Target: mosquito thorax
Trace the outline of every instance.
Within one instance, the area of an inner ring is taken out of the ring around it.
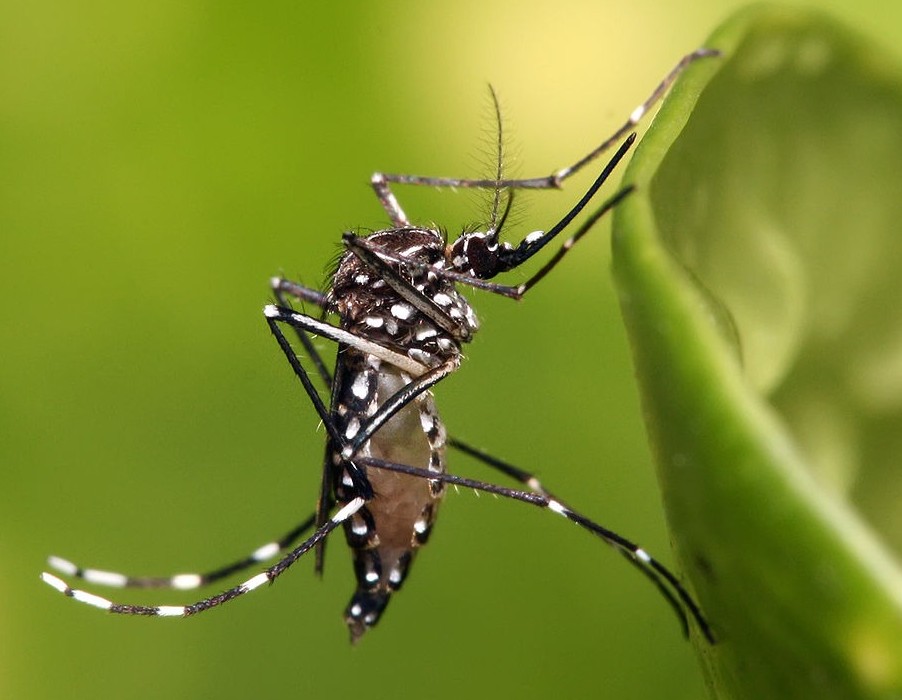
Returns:
[[[377,231],[364,239],[385,254],[385,262],[408,282],[418,294],[427,298],[454,323],[442,324],[409,301],[384,278],[376,274],[353,253],[347,251],[341,258],[333,278],[330,295],[332,309],[338,314],[345,329],[404,354],[427,365],[434,365],[453,355],[460,355],[460,342],[467,342],[479,327],[478,320],[472,307],[457,290],[454,283],[440,273],[449,267],[446,257],[446,243],[444,235],[436,229],[411,227]],[[448,325],[460,326],[460,331],[449,332]]]

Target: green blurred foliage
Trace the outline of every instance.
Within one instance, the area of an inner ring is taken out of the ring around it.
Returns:
[[[381,624],[358,648],[350,649],[340,616],[353,584],[347,554],[333,544],[322,583],[305,561],[273,587],[191,621],[117,619],[57,597],[36,579],[47,554],[57,553],[90,565],[138,573],[164,573],[210,567],[247,552],[307,515],[315,500],[323,435],[261,319],[270,275],[281,272],[320,285],[343,229],[377,228],[386,222],[366,183],[372,170],[458,175],[489,172],[487,81],[499,89],[511,129],[511,173],[538,175],[573,161],[613,129],[683,53],[696,47],[735,3],[455,3],[347,3],[320,10],[293,3],[188,2],[128,5],[106,2],[4,4],[0,9],[0,281],[3,361],[0,367],[2,578],[5,604],[0,619],[0,697],[205,697],[365,695],[369,697],[489,695],[699,698],[703,687],[692,656],[666,606],[642,579],[598,543],[544,513],[468,493],[449,495],[434,537]],[[437,391],[452,432],[540,474],[548,486],[670,562],[625,339],[609,278],[606,234],[600,230],[522,305],[474,294],[484,325],[463,369]],[[456,228],[484,217],[484,201],[466,194],[399,191],[413,217]],[[902,8],[886,0],[835,0],[821,4],[892,47],[898,42]],[[512,236],[547,226],[572,204],[591,173],[559,192],[521,197]],[[487,477],[479,465],[456,458],[455,472]],[[128,596],[134,601],[188,602],[177,595]]]
[[[902,570],[889,548],[902,533],[890,527],[901,495],[897,452],[884,436],[901,433],[899,267],[902,258],[897,226],[902,212],[902,72],[895,58],[818,12],[760,5],[730,19],[710,40],[724,57],[701,66],[678,85],[633,159],[626,177],[639,191],[614,213],[613,264],[631,340],[673,538],[721,644],[697,646],[717,698],[897,698],[902,691]],[[879,483],[885,497],[875,502],[855,492],[860,481]]]

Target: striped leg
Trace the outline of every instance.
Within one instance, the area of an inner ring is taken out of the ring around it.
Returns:
[[[371,179],[371,185],[380,203],[396,227],[403,227],[410,224],[391,189],[391,184],[398,184],[444,188],[517,189],[560,189],[563,181],[582,169],[622,139],[632,130],[663,96],[682,71],[697,60],[720,55],[716,50],[702,48],[684,56],[664,78],[646,100],[632,111],[626,121],[610,136],[589,153],[574,164],[556,171],[548,176],[522,179],[465,179],[441,177],[429,177],[401,174],[374,173]]]
[[[64,575],[82,580],[90,584],[124,588],[144,588],[188,590],[204,587],[273,558],[296,542],[301,535],[310,530],[316,517],[312,515],[280,538],[259,547],[247,556],[231,563],[204,573],[179,574],[165,577],[137,577],[109,571],[81,567],[61,557],[53,556],[48,558],[49,566]]]
[[[621,537],[622,542],[613,542],[598,531],[593,533],[601,537],[618,551],[655,585],[674,610],[686,631],[686,619],[681,602],[691,611],[697,606],[672,573],[656,561],[649,558],[647,565],[637,565],[636,560],[641,558],[642,549]],[[533,492],[547,499],[548,503],[557,502],[567,511],[574,513],[573,509],[546,489],[535,475],[454,438],[449,438],[448,442],[449,446],[471,456],[498,471],[526,486]],[[697,610],[692,612],[709,641],[712,639],[707,630],[707,624],[696,615]],[[624,542],[631,546],[623,546]]]
[[[303,303],[312,303],[322,311],[321,319],[323,320],[328,310],[327,295],[323,292],[280,277],[273,277],[270,281],[270,285],[279,307],[290,309],[289,297]],[[327,391],[331,391],[333,383],[333,376],[309,334],[298,325],[292,327]],[[322,467],[319,493],[314,517],[317,525],[324,523],[335,504],[332,487],[330,466],[327,461]],[[317,547],[315,553],[315,573],[321,576],[324,570],[326,542],[324,539]],[[286,347],[279,341],[284,352]]]
[[[117,614],[166,617],[188,617],[221,605],[252,591],[266,583],[271,583],[318,543],[346,520],[355,514],[364,504],[364,498],[355,498],[339,511],[328,521],[316,530],[310,537],[272,566],[244,582],[217,595],[183,606],[154,606],[123,604],[117,603],[85,591],[71,588],[66,582],[52,574],[45,572],[40,576],[43,581],[63,594],[77,601]]]
[[[686,637],[689,633],[689,618],[693,619],[708,643],[715,643],[714,634],[696,602],[673,573],[637,544],[606,528],[571,508],[545,491],[534,477],[528,473],[492,457],[482,460],[530,486],[536,485],[536,491],[522,491],[448,474],[438,474],[426,470],[373,458],[356,458],[359,463],[368,467],[398,472],[466,487],[523,502],[557,513],[604,541],[622,554],[635,567],[654,583],[677,614]],[[465,448],[467,452],[478,458],[489,456],[471,448]],[[460,449],[462,443],[455,441]]]

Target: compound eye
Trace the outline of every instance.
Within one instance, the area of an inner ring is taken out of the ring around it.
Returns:
[[[497,243],[488,241],[485,233],[476,233],[464,234],[454,242],[451,251],[451,261],[454,268],[458,271],[482,279],[488,279],[499,273],[498,247]]]

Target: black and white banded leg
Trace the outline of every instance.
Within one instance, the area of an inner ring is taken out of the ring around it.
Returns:
[[[48,557],[48,563],[51,568],[66,576],[79,579],[91,584],[111,587],[128,588],[190,590],[205,587],[274,558],[282,552],[290,548],[301,536],[313,527],[315,520],[315,514],[310,516],[281,537],[257,548],[247,556],[226,565],[201,573],[184,573],[168,576],[132,576],[116,572],[98,569],[81,567],[61,557],[55,556]]]
[[[455,438],[449,438],[447,445],[472,457],[524,485],[546,502],[530,500],[532,504],[547,508],[584,527],[610,545],[651,581],[668,602],[680,620],[684,633],[688,636],[688,621],[685,611],[687,610],[709,642],[713,643],[714,637],[709,625],[694,600],[672,572],[654,558],[644,549],[629,540],[581,515],[560,499],[547,490],[533,473],[526,471]],[[474,482],[480,484],[474,488],[498,493],[493,485],[482,482]],[[524,500],[517,495],[519,491],[509,490],[499,494],[517,500]]]
[[[313,332],[338,342],[349,341],[355,344],[362,343],[366,351],[384,355],[395,362],[406,361],[418,379],[406,386],[394,396],[389,398],[361,429],[358,440],[346,446],[344,452],[347,459],[352,459],[361,445],[401,408],[453,371],[453,367],[427,368],[392,351],[351,335],[341,329],[304,315],[268,306],[266,310],[267,320],[312,401],[321,413],[324,424],[338,442],[343,444],[343,437],[335,431],[331,418],[303,367],[276,324],[283,321],[300,331]],[[356,513],[367,501],[360,496],[340,510],[310,537],[270,568],[239,585],[219,594],[186,606],[149,606],[117,603],[83,590],[73,588],[54,574],[44,572],[41,576],[43,581],[63,594],[76,600],[114,613],[153,616],[190,616],[234,599],[276,578],[344,521]],[[194,589],[211,583],[273,557],[310,527],[313,521],[311,516],[280,539],[262,546],[246,558],[204,574],[180,574],[169,577],[137,577],[96,569],[84,569],[61,557],[50,557],[50,566],[66,575],[82,579],[91,584],[115,587]],[[360,475],[361,484],[366,484],[366,478]]]
[[[48,558],[48,565],[54,570],[66,576],[82,580],[89,584],[119,588],[129,588],[191,590],[205,587],[272,559],[287,549],[315,525],[316,517],[315,512],[282,536],[257,548],[247,556],[223,566],[201,573],[183,573],[167,576],[135,576],[102,569],[82,567],[64,558],[55,555]],[[272,280],[272,289],[282,304],[287,294],[301,301],[308,301],[324,308],[325,294],[281,278]],[[331,384],[331,376],[325,366],[320,355],[312,345],[310,338],[297,328],[298,338],[310,352],[310,356],[327,385]],[[43,573],[42,579],[59,590],[69,590],[66,594],[80,600],[93,600],[92,594],[71,589],[51,573]]]
[[[624,123],[610,136],[589,153],[573,164],[543,177],[516,179],[475,179],[423,176],[404,174],[374,173],[371,179],[371,185],[384,209],[395,227],[410,227],[410,222],[391,189],[391,184],[398,184],[447,188],[508,189],[560,189],[564,181],[585,167],[626,136],[661,99],[676,79],[689,65],[698,60],[719,55],[717,50],[701,48],[686,55],[671,69],[645,101],[635,108]]]
[[[267,583],[271,583],[295,563],[299,559],[345,521],[359,511],[365,502],[363,498],[356,498],[341,509],[328,521],[320,527],[307,539],[272,566],[242,583],[223,592],[188,605],[166,605],[154,606],[117,603],[92,593],[71,587],[63,580],[52,574],[45,572],[40,576],[43,581],[63,594],[79,602],[117,614],[166,617],[188,617],[205,611],[230,601],[254,590]],[[111,584],[110,580],[92,582]]]
[[[484,492],[530,504],[558,514],[599,538],[617,550],[640,571],[655,584],[676,613],[685,636],[689,637],[689,616],[693,619],[708,642],[715,643],[713,631],[695,601],[672,572],[654,558],[643,548],[571,508],[545,490],[535,476],[455,440],[458,448],[530,486],[531,491],[522,491],[450,474],[437,475],[430,471],[369,457],[361,457],[356,460],[366,466],[435,480]]]

